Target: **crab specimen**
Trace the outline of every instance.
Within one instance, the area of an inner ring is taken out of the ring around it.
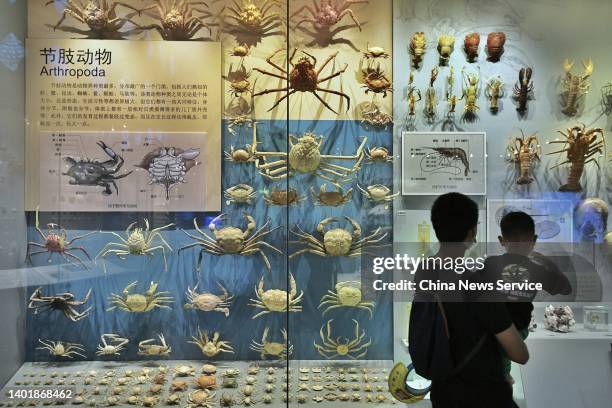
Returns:
[[[195,372],[195,368],[193,366],[189,365],[181,364],[182,365],[178,365],[174,368],[175,376],[184,377],[189,376],[193,376]]]
[[[243,59],[250,54],[251,48],[251,47],[245,44],[238,44],[233,47],[228,53],[229,56],[237,57],[241,57],[241,63]]]
[[[364,158],[364,147],[367,141],[367,137],[363,137],[361,142],[354,155],[350,156],[321,154],[321,148],[324,139],[323,135],[317,136],[311,132],[306,132],[300,137],[289,134],[289,152],[266,152],[256,151],[255,154],[260,160],[256,162],[256,166],[262,176],[274,180],[281,180],[297,173],[314,175],[339,186],[339,181],[348,181],[349,177],[358,171]],[[337,161],[354,161],[352,167],[341,166],[330,162]],[[254,126],[253,144],[257,145],[256,134],[256,126]],[[268,162],[267,157],[276,157],[279,159]]]
[[[149,344],[155,341],[155,339],[149,339],[138,342],[138,354],[146,356],[168,356],[172,351],[171,347],[167,345],[163,334],[159,334],[158,336],[160,343],[158,344]]]
[[[262,276],[258,284],[255,288],[256,299],[250,299],[251,303],[248,304],[256,308],[264,309],[251,318],[254,319],[268,313],[277,312],[301,312],[303,307],[299,304],[304,294],[302,290],[297,297],[297,285],[295,279],[292,274],[289,274],[289,285],[290,291],[275,289],[264,290],[264,278]]]
[[[230,314],[229,307],[233,298],[219,281],[217,284],[223,293],[222,295],[217,295],[210,293],[198,293],[197,290],[197,283],[193,290],[188,287],[187,290],[186,295],[188,302],[183,307],[187,309],[193,309],[203,311],[215,311],[223,313],[227,318]]]
[[[40,227],[39,216],[39,208],[37,206],[35,216],[35,227],[36,231],[42,239],[43,244],[32,241],[28,242],[27,259],[31,262],[31,256],[40,254],[47,253],[50,254],[47,261],[51,262],[53,254],[58,254],[67,261],[74,264],[73,259],[86,268],[88,268],[81,259],[72,253],[74,251],[82,251],[88,259],[91,259],[88,252],[82,247],[70,246],[76,241],[95,233],[91,232],[68,239],[68,232],[60,225],[52,223],[47,223],[47,233],[45,234]],[[34,252],[30,252],[31,246],[43,249]]]
[[[214,404],[215,400],[215,393],[212,393],[206,390],[195,390],[189,394],[188,401],[186,408],[194,408],[199,407],[212,408]]]
[[[160,21],[154,24],[143,26],[134,23],[140,30],[149,30],[154,29],[159,33],[163,40],[172,41],[199,40],[205,39],[204,37],[194,38],[201,29],[207,29],[210,35],[213,34],[209,24],[205,23],[203,20],[212,16],[211,12],[200,7],[201,6],[208,8],[208,6],[204,1],[182,0],[154,0],[155,3],[138,11]],[[197,17],[195,13],[201,13]]]
[[[220,332],[214,332],[212,339],[209,336],[207,331],[202,332],[198,326],[198,337],[192,336],[193,341],[189,341],[188,343],[194,344],[199,347],[203,354],[208,357],[213,357],[220,353],[234,353],[233,347],[232,347],[230,342],[220,340]]]
[[[310,23],[315,29],[319,30],[323,28],[327,29],[339,23],[345,16],[349,15],[353,21],[355,25],[361,32],[361,24],[350,7],[355,4],[368,4],[370,0],[344,0],[340,1],[336,0],[312,0],[312,6],[304,5],[294,12],[290,17],[291,19],[304,11],[308,12],[311,16],[304,15],[297,22],[294,28],[296,29],[301,25],[305,23]]]
[[[59,357],[73,358],[73,356],[79,356],[85,358],[87,357],[80,352],[84,352],[82,344],[59,341],[44,340],[38,339],[38,342],[43,345],[35,348],[37,349],[48,350],[51,355]]]
[[[229,82],[230,88],[230,92],[234,98],[240,97],[243,93],[252,92],[251,85],[249,79],[251,75],[251,71],[247,71],[245,66],[241,63],[237,69],[233,70],[233,64],[230,64],[228,74],[222,77]]]
[[[271,9],[276,6],[280,6],[276,0],[265,0],[261,1],[253,0],[242,0],[239,5],[238,0],[234,0],[233,5],[225,6],[223,9],[228,11],[224,18],[231,20],[227,27],[227,31],[232,34],[236,35],[238,42],[245,46],[253,46],[259,42],[264,37],[273,35],[284,34],[280,31],[276,30],[282,23],[281,16],[277,13],[271,13]]]
[[[197,388],[206,390],[207,389],[216,389],[217,387],[216,376],[214,375],[200,375],[194,379],[194,384]]]
[[[236,401],[233,395],[227,393],[223,393],[220,398],[219,403],[220,406],[225,407],[231,407],[235,405]]]
[[[178,393],[174,392],[170,394],[169,394],[165,401],[166,404],[169,405],[176,405],[180,404],[182,397],[182,395]]]
[[[144,219],[145,225],[144,229],[139,227],[133,228],[138,222],[131,223],[125,231],[125,239],[120,235],[113,231],[101,231],[102,233],[111,234],[118,238],[120,242],[113,242],[107,243],[101,251],[96,255],[96,259],[102,256],[104,272],[106,273],[106,268],[105,257],[109,254],[113,254],[123,260],[126,256],[131,255],[141,256],[146,255],[152,257],[155,251],[161,250],[164,263],[164,270],[167,270],[166,249],[172,252],[172,249],[159,232],[174,225],[173,223],[160,227],[151,230],[148,219]],[[162,244],[153,246],[154,240],[158,237]]]
[[[297,231],[291,232],[300,238],[297,243],[306,245],[306,248],[301,249],[289,255],[289,259],[305,253],[311,253],[316,255],[325,257],[336,256],[356,257],[364,254],[373,255],[363,250],[365,249],[386,247],[388,245],[371,245],[382,241],[387,235],[387,233],[381,233],[381,228],[379,227],[372,233],[362,238],[362,230],[360,226],[354,219],[345,216],[344,218],[351,224],[353,231],[352,233],[343,228],[333,228],[326,231],[327,224],[340,221],[335,217],[324,218],[317,226],[316,230],[321,235],[322,239],[318,239],[313,235],[304,231],[296,224]]]
[[[252,186],[246,184],[240,183],[225,190],[224,193],[225,198],[230,202],[238,204],[243,203],[252,204],[254,199],[257,197],[257,193]]]
[[[112,306],[106,309],[109,311],[116,309],[120,309],[127,312],[136,313],[148,312],[156,308],[172,309],[165,303],[170,303],[175,300],[171,297],[166,295],[171,292],[163,291],[157,292],[157,282],[151,282],[148,290],[143,294],[130,294],[130,290],[136,286],[138,282],[136,281],[125,287],[121,296],[113,293],[109,296],[109,301]]]
[[[385,50],[383,47],[377,46],[370,47],[368,42],[367,44],[365,52],[362,52],[363,56],[366,60],[370,60],[370,59],[374,60],[379,58],[384,59],[386,59],[390,57],[390,56]]]
[[[62,3],[64,7],[60,20],[54,25],[47,25],[55,30],[84,35],[87,39],[121,39],[137,30],[120,31],[130,19],[134,15],[139,11],[129,4],[121,2],[116,2],[105,0],[91,0],[86,3],[82,0],[50,0],[45,3],[45,6],[57,3]],[[87,26],[90,30],[83,30],[75,27],[63,26],[62,24],[68,16]],[[134,11],[125,17],[118,17],[116,11],[116,7],[120,5]]]
[[[292,205],[296,205],[305,200],[305,196],[300,196],[296,190],[292,188],[281,190],[276,187],[273,187],[271,192],[264,195],[264,201],[269,205],[283,206]]]
[[[362,117],[361,124],[366,129],[370,127],[378,129],[385,129],[394,122],[393,121],[392,116],[382,111],[378,105],[371,103],[369,109],[364,109],[362,112]]]
[[[322,184],[319,189],[318,194],[312,186],[311,186],[310,190],[316,205],[321,205],[337,207],[351,201],[353,189],[351,188],[345,193],[341,187],[337,187],[337,191],[326,191],[326,184]]]
[[[331,324],[333,319],[327,320],[326,329],[326,333],[324,334],[324,326],[321,327],[320,332],[321,344],[314,343],[314,347],[320,355],[328,359],[331,359],[339,357],[347,357],[351,359],[358,359],[363,357],[367,354],[367,350],[371,343],[371,338],[367,342],[363,342],[366,333],[363,329],[360,334],[359,321],[352,319],[355,324],[355,329],[354,338],[351,340],[347,338],[342,338],[339,337],[334,340],[331,336]]]
[[[224,227],[217,230],[215,223],[225,219],[226,214],[222,214],[216,217],[209,223],[208,228],[214,236],[214,239],[208,235],[198,226],[196,217],[193,221],[195,229],[200,236],[193,235],[183,230],[182,231],[188,236],[196,241],[179,249],[179,253],[183,250],[198,246],[200,247],[197,264],[197,269],[199,269],[204,252],[219,256],[231,254],[245,256],[260,254],[268,270],[271,270],[271,266],[267,256],[261,247],[266,247],[280,254],[282,252],[270,244],[262,240],[262,238],[279,228],[268,229],[269,219],[265,222],[263,226],[257,229],[255,219],[245,211],[244,216],[247,222],[247,228],[243,230],[237,227],[231,226]]]
[[[389,163],[393,162],[393,157],[387,148],[381,146],[381,147],[376,146],[371,148],[366,149],[365,154],[367,162],[374,163]]]
[[[61,311],[67,318],[74,322],[81,320],[87,317],[92,307],[90,307],[80,312],[75,309],[75,306],[80,306],[85,304],[89,299],[93,289],[90,288],[82,300],[76,300],[74,294],[67,292],[51,296],[44,296],[42,293],[42,287],[38,287],[32,294],[29,301],[28,306],[29,309],[33,309],[35,315],[42,312],[57,310]]]
[[[226,160],[238,163],[245,163],[252,162],[256,160],[255,151],[255,146],[247,144],[244,148],[235,148],[232,144],[230,147],[230,152],[225,151],[224,154]]]
[[[395,197],[399,196],[399,192],[394,194],[392,192],[388,187],[380,184],[376,184],[368,186],[365,189],[358,184],[357,186],[363,195],[370,200],[374,202],[391,202]]]
[[[295,64],[294,59],[299,49],[295,47],[289,59],[290,71],[271,60],[279,53],[284,50],[283,48],[277,50],[266,59],[266,62],[280,73],[269,71],[259,68],[254,68],[254,70],[271,77],[281,79],[287,85],[280,88],[265,89],[254,93],[252,97],[279,92],[286,92],[283,96],[277,99],[277,100],[268,111],[272,110],[277,106],[285,99],[297,92],[310,92],[328,109],[337,114],[337,112],[316,92],[328,93],[337,95],[346,99],[347,103],[347,112],[350,107],[350,97],[346,94],[342,92],[322,87],[320,85],[344,73],[348,66],[347,64],[337,71],[333,71],[328,75],[320,77],[320,75],[324,69],[330,62],[335,61],[338,52],[329,55],[317,69],[317,59],[312,55],[304,51],[300,51],[306,56],[300,57]]]
[[[185,176],[189,170],[200,163],[195,160],[200,155],[200,149],[192,148],[185,150],[174,147],[162,147],[146,154],[141,163],[135,166],[149,171],[150,180],[149,184],[159,184],[165,188],[166,200],[168,200],[170,189],[174,186],[182,183],[186,183]]]
[[[120,336],[116,334],[102,334],[101,337],[102,344],[98,345],[97,348],[96,355],[102,356],[105,355],[120,355],[120,352],[124,350],[126,345],[129,343],[129,340]]]
[[[261,343],[257,342],[253,339],[249,347],[251,350],[259,352],[262,359],[266,359],[266,356],[269,355],[282,360],[286,360],[293,352],[293,345],[290,344],[288,340],[287,332],[284,328],[281,331],[285,342],[272,342],[266,340],[270,329],[266,327],[263,332]]]
[[[102,162],[97,159],[92,160],[88,159],[79,159],[78,161],[74,158],[69,156],[64,159],[69,166],[66,172],[61,174],[72,178],[69,182],[70,185],[88,186],[99,186],[104,188],[102,195],[112,195],[111,184],[115,187],[116,194],[120,194],[115,180],[127,177],[134,171],[130,171],[120,175],[116,175],[124,164],[124,159],[102,141],[96,143],[110,158],[109,160]]]
[[[142,400],[141,404],[145,407],[151,407],[159,403],[160,400],[159,397],[155,396],[145,396]]]
[[[363,300],[362,295],[361,282],[357,281],[346,281],[342,282],[338,282],[335,286],[335,292],[328,290],[328,293],[322,296],[318,309],[325,308],[322,312],[323,317],[326,313],[334,309],[345,307],[359,308],[368,311],[371,319],[373,315],[373,310],[375,306],[375,302],[367,302]]]
[[[392,92],[392,86],[391,82],[387,77],[385,72],[378,65],[376,68],[368,67],[364,70],[362,70],[363,81],[364,83],[365,93],[373,92],[375,94],[382,94],[385,98],[388,92]]]

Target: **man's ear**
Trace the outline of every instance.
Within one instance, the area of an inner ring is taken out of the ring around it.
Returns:
[[[467,242],[471,243],[476,242],[477,230],[477,225],[475,226],[469,230],[466,236],[465,242]]]
[[[505,242],[504,238],[500,235],[499,234],[498,239],[499,243],[503,246]]]

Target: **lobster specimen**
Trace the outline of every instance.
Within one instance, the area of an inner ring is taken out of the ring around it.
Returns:
[[[410,73],[409,79],[407,99],[408,99],[409,110],[408,115],[411,116],[415,116],[416,103],[422,99],[421,95],[420,90],[415,87],[413,83],[414,83],[414,76],[412,70]]]
[[[574,116],[577,112],[577,105],[580,98],[588,93],[590,86],[590,77],[593,71],[593,64],[591,59],[582,62],[584,69],[584,73],[581,75],[575,74],[571,72],[574,62],[566,59],[563,64],[565,75],[562,81],[564,96],[562,104],[562,112],[569,116]]]
[[[436,154],[440,156],[440,167],[455,167],[450,163],[457,160],[460,160],[464,167],[464,176],[467,177],[470,171],[470,167],[468,159],[467,154],[464,149],[460,148],[442,147],[426,147],[426,148],[434,150]]]
[[[489,109],[492,114],[495,114],[499,112],[499,99],[504,97],[504,84],[499,76],[495,78],[492,78],[488,81],[484,91],[485,95],[490,101],[490,105]]]
[[[567,183],[562,185],[558,191],[563,191],[578,192],[582,191],[580,180],[585,165],[592,161],[599,168],[599,164],[594,156],[597,153],[604,155],[605,147],[605,138],[603,128],[598,128],[586,129],[586,125],[582,124],[581,126],[575,126],[566,130],[566,132],[557,131],[566,138],[562,140],[549,141],[548,143],[563,143],[563,149],[553,152],[547,154],[549,155],[566,152],[566,161],[557,164],[551,168],[551,170],[563,164],[570,163],[570,168]]]
[[[514,87],[514,96],[518,103],[516,110],[520,115],[524,115],[527,111],[527,101],[531,98],[531,94],[534,88],[531,78],[533,72],[532,68],[529,67],[525,68],[521,68],[519,72],[519,79]]]
[[[254,68],[254,70],[271,77],[281,79],[286,85],[279,88],[267,89],[254,93],[252,97],[278,92],[287,92],[283,96],[278,99],[268,111],[272,110],[276,107],[285,99],[296,92],[310,92],[328,109],[337,114],[335,110],[317,94],[317,91],[327,93],[335,94],[346,99],[347,103],[347,112],[350,107],[350,97],[345,93],[338,91],[321,87],[320,84],[328,81],[344,73],[348,65],[346,64],[340,69],[321,78],[319,76],[325,67],[336,58],[338,52],[329,55],[323,62],[319,68],[316,68],[317,62],[316,58],[312,55],[304,51],[301,52],[306,56],[299,58],[296,64],[293,61],[298,49],[295,47],[289,59],[290,70],[288,71],[282,66],[276,63],[271,59],[284,49],[277,50],[265,60],[268,64],[281,73],[270,72],[260,68]]]
[[[455,41],[455,37],[451,35],[441,35],[438,40],[438,44],[437,48],[439,55],[439,66],[447,66],[454,48]]]
[[[504,47],[506,39],[505,33],[501,32],[493,32],[488,34],[486,50],[489,62],[498,62],[504,52]]]
[[[602,87],[601,91],[602,97],[601,102],[603,110],[604,115],[609,115],[612,111],[612,82],[608,82],[607,84]]]
[[[447,78],[446,100],[448,103],[448,114],[451,115],[455,113],[456,104],[457,100],[457,96],[453,94],[454,78],[454,67],[451,67],[449,75]]]
[[[413,67],[418,68],[423,58],[426,51],[426,38],[424,32],[416,32],[413,36],[410,42],[409,49],[410,54],[412,58],[412,63]]]
[[[436,114],[436,103],[437,105],[436,96],[436,92],[433,86],[438,74],[438,68],[434,67],[431,71],[430,84],[426,92],[425,97],[425,111],[424,109],[425,117],[431,121],[435,118]]]
[[[469,120],[474,120],[476,117],[476,111],[481,108],[476,104],[479,91],[479,76],[475,74],[467,74],[462,69],[462,93],[461,100],[465,99],[464,112],[464,119]]]
[[[464,52],[465,50],[467,60],[471,63],[476,61],[478,57],[478,52],[480,41],[480,35],[475,32],[466,35],[464,39]]]
[[[507,147],[508,161],[518,164],[519,170],[519,176],[516,181],[519,185],[529,184],[534,180],[531,174],[531,169],[535,161],[540,161],[540,157],[542,153],[540,144],[535,133],[528,136],[525,136],[521,130],[522,137],[517,137],[513,140],[511,139]]]

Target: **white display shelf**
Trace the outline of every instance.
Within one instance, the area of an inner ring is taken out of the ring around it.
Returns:
[[[543,323],[538,323],[538,327],[535,331],[530,333],[527,339],[527,343],[531,340],[575,340],[597,340],[608,339],[612,341],[612,325],[609,325],[608,332],[599,332],[586,330],[581,323],[576,324],[569,333],[552,332],[543,327]]]

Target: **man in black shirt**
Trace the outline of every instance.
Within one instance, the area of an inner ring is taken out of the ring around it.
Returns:
[[[444,296],[442,303],[448,327],[451,354],[456,366],[465,361],[460,371],[443,381],[433,381],[431,388],[431,399],[433,408],[506,408],[517,407],[512,398],[512,389],[504,377],[503,362],[504,354],[517,363],[524,364],[528,359],[528,352],[525,344],[514,326],[504,303],[481,302],[469,302],[463,293],[451,293]],[[475,240],[477,230],[478,210],[476,203],[464,195],[457,193],[448,193],[437,198],[431,210],[431,221],[441,247],[434,257],[455,259],[463,257],[467,249]],[[436,271],[426,270],[418,270],[414,281],[437,279],[441,281],[454,281],[461,277],[453,271],[441,269]],[[419,301],[420,294],[416,292],[415,301]]]

